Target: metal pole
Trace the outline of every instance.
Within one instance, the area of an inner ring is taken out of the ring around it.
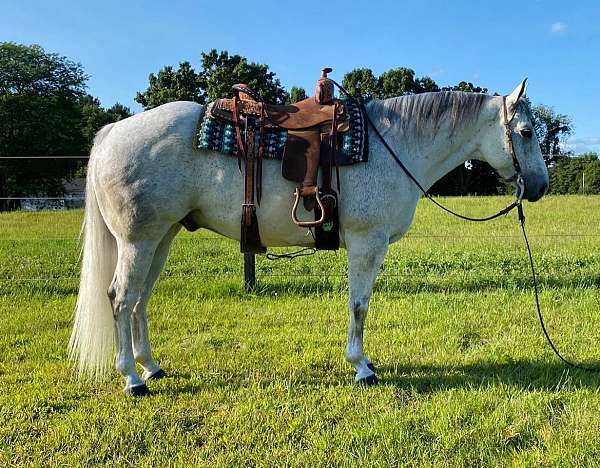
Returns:
[[[244,253],[244,277],[245,279],[244,284],[246,292],[250,292],[254,289],[256,282],[255,259],[255,253]]]

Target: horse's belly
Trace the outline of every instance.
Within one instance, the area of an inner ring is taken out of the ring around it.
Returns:
[[[208,161],[199,163],[204,167],[198,169],[197,173],[202,174],[198,188],[198,205],[189,215],[196,225],[213,231],[229,238],[240,240],[243,198],[244,180],[238,169],[235,158],[221,155],[200,155]],[[314,246],[314,240],[307,228],[299,228],[292,222],[291,213],[294,199],[293,195],[295,184],[287,181],[281,175],[280,163],[276,161],[263,161],[262,196],[260,206],[256,206],[259,228],[262,244],[268,247],[287,246]],[[313,220],[315,214],[306,212],[300,204],[298,211],[299,218],[303,220]]]

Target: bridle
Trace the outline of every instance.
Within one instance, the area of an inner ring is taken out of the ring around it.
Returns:
[[[514,148],[513,137],[513,131],[510,125],[516,116],[517,110],[516,106],[509,120],[508,115],[508,108],[506,100],[507,96],[503,96],[502,101],[503,117],[504,135],[508,150],[509,153],[512,159],[512,162],[516,172],[515,176],[515,180],[517,187],[516,195],[517,199],[520,202],[524,194],[525,187],[523,178],[521,174],[521,167]],[[520,94],[516,102],[518,103],[520,98]]]

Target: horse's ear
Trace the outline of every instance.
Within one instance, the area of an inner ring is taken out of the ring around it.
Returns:
[[[509,110],[513,111],[516,107],[516,105],[521,97],[525,96],[527,85],[527,78],[525,78],[513,91],[511,94],[506,97],[506,102]]]

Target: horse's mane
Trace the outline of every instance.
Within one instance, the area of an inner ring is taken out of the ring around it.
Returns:
[[[404,96],[369,102],[369,113],[373,118],[388,121],[389,125],[399,128],[405,132],[410,129],[414,129],[415,133],[419,135],[431,135],[436,132],[443,118],[448,118],[451,131],[455,129],[457,125],[473,119],[478,116],[482,106],[491,96],[486,94],[451,91],[443,91]]]

